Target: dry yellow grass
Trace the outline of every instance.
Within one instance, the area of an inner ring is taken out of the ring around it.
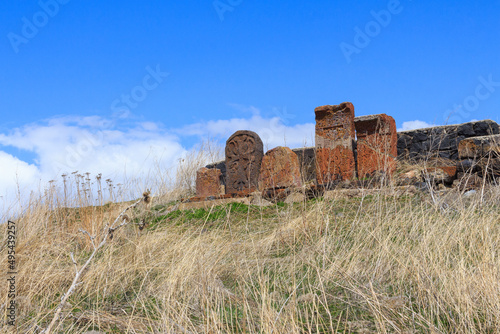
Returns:
[[[168,212],[182,193],[189,190],[191,176],[186,176],[184,187],[154,198],[150,206],[144,204],[128,213],[131,223],[114,233],[114,237],[100,250],[82,277],[82,281],[63,309],[55,333],[82,333],[92,330],[109,333],[463,333],[500,333],[500,260],[498,252],[500,241],[500,189],[494,186],[480,196],[467,198],[453,191],[436,193],[434,201],[426,193],[397,197],[384,194],[360,198],[328,200],[318,199],[292,205],[279,204],[264,208],[239,204],[207,210],[177,211]],[[109,204],[95,207],[65,208],[64,203],[82,204],[82,193],[73,189],[73,196],[55,190],[50,201],[33,201],[24,214],[17,219],[16,277],[17,329],[19,333],[38,333],[48,325],[62,296],[68,289],[75,275],[75,267],[70,256],[71,252],[80,267],[93,251],[87,235],[77,231],[81,228],[99,236],[104,225],[114,220],[128,203]],[[7,293],[0,293],[1,314],[6,314]],[[7,263],[6,244],[4,240],[0,252],[0,263]],[[0,284],[0,291],[7,291],[6,273],[3,269]],[[0,226],[1,239],[6,240],[6,224]],[[3,322],[0,332],[14,331]],[[138,229],[142,222],[149,223],[144,229]]]

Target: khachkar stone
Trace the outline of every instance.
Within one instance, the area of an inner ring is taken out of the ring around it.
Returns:
[[[210,169],[203,167],[197,171],[196,186],[196,196],[202,198],[221,195],[221,170],[214,168]]]
[[[362,178],[374,176],[378,172],[384,173],[389,176],[393,174],[396,168],[397,146],[397,133],[395,120],[392,117],[385,114],[372,115],[359,117],[355,117],[355,125],[357,140],[357,158],[358,178]]]
[[[287,147],[277,147],[271,150],[270,150],[264,155],[260,172],[259,181],[259,187],[262,191],[273,189],[278,189],[298,187],[302,186],[299,160],[297,154]]]
[[[316,145],[316,168],[317,180],[319,185],[327,185],[336,180],[347,180],[352,179],[355,175],[355,162],[353,148],[355,136],[354,115],[354,106],[349,102],[345,102],[339,105],[326,105],[315,108],[316,122],[316,133],[315,137]]]
[[[225,149],[226,169],[226,194],[238,194],[242,195],[250,193],[257,189],[259,176],[263,154],[263,144],[259,136],[254,132],[250,131],[240,130],[235,133],[227,140]]]

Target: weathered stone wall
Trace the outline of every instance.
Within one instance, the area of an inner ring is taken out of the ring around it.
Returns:
[[[224,186],[226,186],[226,165],[225,160],[223,160],[210,164],[206,165],[206,168],[213,169],[215,168],[220,170],[221,174],[221,184]]]
[[[471,122],[458,125],[443,126],[398,132],[397,152],[399,160],[417,160],[425,158],[439,157],[459,161],[458,145],[463,139],[483,136],[500,133],[499,125],[495,122],[490,120]],[[298,156],[302,180],[306,182],[314,182],[316,179],[316,170],[315,147],[308,147],[304,148],[297,148],[292,150]],[[221,180],[222,184],[226,186],[226,168],[225,161],[221,161],[205,166],[208,168],[216,168],[220,170],[222,175]]]
[[[474,137],[462,140],[459,145],[458,150],[461,161],[457,165],[462,173],[476,173],[482,177],[484,176],[497,178],[500,177],[500,135],[490,135],[488,136]]]
[[[305,148],[297,148],[292,150],[298,157],[301,174],[301,180],[307,183],[316,181],[315,147],[307,147]],[[222,175],[221,178],[221,184],[225,186],[226,184],[226,164],[224,160],[209,164],[205,167],[211,169],[216,168],[220,170]]]
[[[471,122],[458,125],[441,126],[400,132],[398,134],[398,144],[397,142],[398,158],[401,160],[412,160],[417,161],[422,159],[435,158],[442,158],[454,160],[459,160],[458,149],[458,145],[462,140],[467,138],[495,134],[499,134],[499,125],[495,122],[488,119],[483,121]]]
[[[305,148],[300,148],[292,149],[293,152],[297,154],[299,160],[299,164],[301,171],[301,176],[303,181],[307,183],[315,182],[316,178],[316,164],[315,147],[307,147]]]

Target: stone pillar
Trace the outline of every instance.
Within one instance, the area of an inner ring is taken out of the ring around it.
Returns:
[[[222,194],[221,189],[221,171],[218,169],[210,169],[203,167],[197,171],[196,186],[196,193],[197,197],[204,198],[212,196],[218,196]]]
[[[318,185],[327,185],[337,180],[348,180],[355,177],[355,162],[353,148],[355,137],[354,114],[354,106],[349,102],[345,102],[339,105],[326,105],[315,108],[316,122],[316,133],[315,138],[317,170],[316,174]]]
[[[376,172],[382,172],[391,177],[396,168],[397,146],[397,133],[395,120],[392,117],[385,114],[372,115],[359,117],[355,117],[355,125],[357,140],[357,158],[358,178],[362,178],[374,176]]]
[[[257,190],[259,176],[263,154],[263,144],[259,136],[254,132],[250,131],[240,130],[235,133],[227,140],[225,149],[226,169],[226,194],[230,194],[245,195]]]
[[[264,155],[260,172],[259,181],[259,188],[263,191],[273,189],[277,189],[301,187],[302,185],[299,161],[297,154],[287,147],[277,147],[271,150],[270,150]]]

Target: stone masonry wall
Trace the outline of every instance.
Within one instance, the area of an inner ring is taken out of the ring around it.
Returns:
[[[472,122],[456,125],[441,126],[407,131],[398,132],[398,144],[397,142],[398,158],[401,160],[411,160],[416,161],[429,158],[442,158],[454,160],[458,160],[458,145],[461,140],[468,138],[495,134],[499,134],[499,126],[496,122],[489,120]]]
[[[458,143],[464,139],[474,137],[498,134],[500,133],[499,125],[495,122],[490,120],[471,122],[457,125],[441,126],[429,128],[398,132],[397,152],[399,160],[416,160],[433,157],[439,157],[459,161],[458,147]],[[311,182],[316,179],[315,154],[315,147],[308,147],[306,148],[298,148],[291,150],[298,155],[301,171],[301,175],[304,181]],[[224,160],[205,166],[208,168],[215,168],[220,169],[222,174],[221,181],[224,186],[226,182],[226,168]]]

